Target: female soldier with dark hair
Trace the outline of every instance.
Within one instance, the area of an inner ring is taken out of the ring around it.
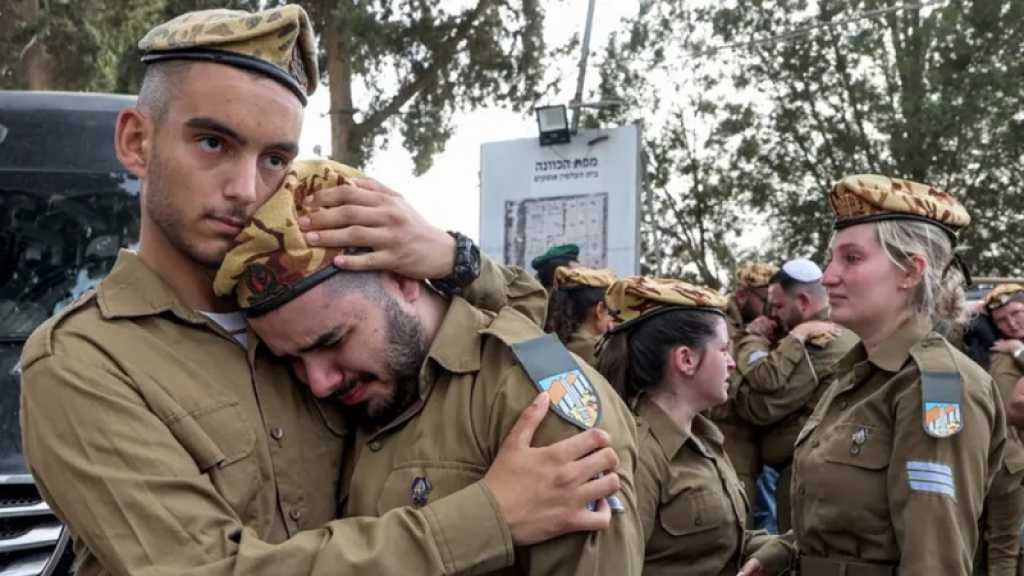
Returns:
[[[581,267],[568,267],[564,266],[557,269],[554,276],[554,285],[549,297],[548,315],[545,330],[556,334],[569,350],[576,354],[592,366],[596,366],[596,346],[599,340],[612,325],[612,319],[605,302],[605,292],[617,278],[611,270],[598,270]]]
[[[701,412],[727,400],[729,371],[734,367],[724,311],[728,300],[716,292],[677,281],[632,277],[615,282],[605,297],[618,325],[609,331],[597,367],[628,402],[637,417],[640,454],[635,475],[637,499],[646,546],[643,573],[648,576],[685,574],[697,576],[734,576],[745,558],[753,553],[778,548],[770,557],[779,559],[772,563],[765,559],[762,574],[777,574],[789,565],[788,546],[776,537],[744,529],[748,505],[733,467],[723,449],[723,435]]]
[[[986,492],[1002,462],[1006,435],[1004,410],[991,377],[938,333],[958,319],[963,308],[962,272],[953,250],[957,230],[971,221],[956,199],[927,185],[880,176],[860,175],[844,178],[833,187],[830,200],[836,215],[836,232],[831,244],[832,258],[822,280],[829,293],[831,319],[854,331],[862,340],[836,366],[837,379],[825,393],[795,443],[792,513],[795,540],[800,552],[801,576],[855,575],[878,576],[970,575],[979,538],[979,521]]]

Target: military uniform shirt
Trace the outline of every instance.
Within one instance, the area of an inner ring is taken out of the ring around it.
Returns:
[[[987,576],[1017,576],[1021,542],[1021,528],[1024,518],[1024,444],[1022,444],[1018,429],[1008,424],[1004,460],[986,497],[983,532]],[[1024,375],[1010,354],[993,351],[990,372],[998,388],[1005,406],[1011,400],[1017,381]]]
[[[1005,437],[1005,414],[989,375],[936,334],[930,334],[928,320],[914,317],[868,354],[862,343],[855,346],[836,369],[840,379],[827,390],[798,439],[795,451],[792,512],[795,536],[801,554],[831,560],[851,560],[897,567],[901,576],[970,575],[984,496],[1002,460]],[[963,429],[950,437],[938,438],[928,435],[923,426],[922,371],[958,371],[963,386],[959,411]]]
[[[581,325],[571,336],[569,340],[566,344],[566,348],[578,356],[591,366],[597,367],[597,359],[596,348],[601,336],[593,333]]]
[[[457,297],[451,304],[435,336],[420,374],[420,400],[401,416],[378,431],[360,430],[356,440],[358,456],[344,504],[345,516],[379,516],[400,508],[424,506],[476,484],[487,471],[507,433],[539,392],[518,363],[509,345],[544,335],[537,325],[509,307],[495,316],[482,312]],[[593,368],[580,362],[580,367],[601,398],[602,410],[597,426],[608,432],[621,463],[617,471],[623,484],[619,497],[626,511],[613,514],[610,528],[601,531],[571,534],[515,551],[515,566],[495,574],[606,575],[639,575],[643,551],[637,515],[633,473],[636,463],[636,432],[631,413],[612,388]],[[534,436],[534,446],[547,445],[571,436],[581,430],[551,412]],[[416,565],[410,562],[406,574],[421,574]],[[473,529],[471,518],[466,518],[467,529]]]
[[[744,529],[750,506],[730,461],[723,450],[723,436],[710,420],[699,414],[693,419],[690,436],[683,432],[658,405],[645,396],[640,396],[635,405],[640,437],[640,460],[637,471],[638,502],[646,543],[643,575],[652,576],[686,574],[692,576],[735,576],[746,556],[774,542],[779,546],[785,546],[778,539],[762,531],[753,532]]]
[[[321,403],[291,377],[287,364],[255,349],[253,337],[248,352],[211,320],[182,304],[169,287],[133,253],[121,252],[114,268],[98,289],[37,329],[24,347],[21,416],[26,460],[45,498],[73,534],[79,575],[307,575],[444,573],[508,565],[514,556],[509,533],[484,483],[473,483],[450,499],[418,510],[397,510],[381,518],[334,521],[346,427],[332,403]],[[539,302],[525,309],[543,309],[540,287],[518,272],[504,271],[485,261],[479,287],[491,303],[501,302],[491,291]]]

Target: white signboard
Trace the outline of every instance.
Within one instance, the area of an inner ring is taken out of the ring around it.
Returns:
[[[484,144],[481,153],[481,247],[487,254],[507,264],[529,268],[529,262],[555,244],[574,243],[580,247],[580,262],[586,266],[612,269],[620,275],[638,274],[639,252],[640,131],[638,125],[613,129],[580,131],[569,144],[541,147],[537,138],[523,139]]]

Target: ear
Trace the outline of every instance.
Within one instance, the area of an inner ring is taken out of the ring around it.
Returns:
[[[699,362],[697,355],[692,349],[686,346],[679,346],[669,351],[670,357],[669,361],[672,368],[676,371],[688,377],[693,376],[696,372]]]
[[[796,297],[798,306],[802,312],[807,310],[811,305],[811,298],[806,292],[802,291],[798,291]]]
[[[385,273],[394,283],[401,297],[406,303],[411,304],[417,301],[422,296],[422,282],[418,280],[392,273]]]
[[[118,116],[115,134],[115,149],[117,157],[127,170],[141,180],[145,180],[152,143],[153,126],[148,116],[137,108],[132,107],[124,110]]]
[[[901,288],[908,289],[914,288],[922,281],[928,266],[928,262],[925,257],[915,254],[910,256],[909,265],[904,272],[904,279],[901,284]]]

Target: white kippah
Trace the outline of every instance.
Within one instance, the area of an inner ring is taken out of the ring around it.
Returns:
[[[789,276],[799,282],[807,283],[820,281],[823,275],[822,271],[815,263],[808,259],[804,258],[798,258],[789,261],[782,265],[782,270]]]

